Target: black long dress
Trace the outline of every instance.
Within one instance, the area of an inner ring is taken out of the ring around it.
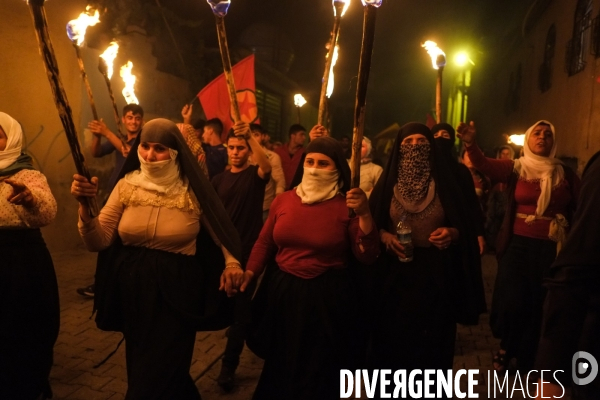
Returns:
[[[443,156],[436,147],[429,129],[421,124],[411,123],[402,127],[397,137],[387,165],[370,198],[371,209],[378,227],[390,227],[390,208],[394,186],[398,183],[399,149],[403,138],[414,133],[423,134],[430,143],[430,157],[431,175],[436,184],[436,191],[443,209],[447,226],[456,227],[459,232],[460,242],[443,251],[434,247],[424,248],[415,248],[413,262],[400,263],[395,255],[382,252],[374,271],[372,298],[376,300],[372,305],[371,368],[412,369],[452,369],[456,323],[477,324],[479,314],[485,311],[485,304],[476,227],[456,177],[445,163]]]

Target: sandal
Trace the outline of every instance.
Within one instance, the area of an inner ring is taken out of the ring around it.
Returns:
[[[496,371],[501,372],[505,371],[507,365],[506,352],[501,349],[496,352],[496,353],[493,358],[493,369]]]

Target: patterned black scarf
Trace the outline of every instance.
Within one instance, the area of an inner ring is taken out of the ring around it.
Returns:
[[[414,203],[424,198],[427,194],[431,177],[430,155],[431,147],[429,143],[423,144],[400,144],[400,161],[398,167],[398,181],[397,186],[399,195],[406,201]]]

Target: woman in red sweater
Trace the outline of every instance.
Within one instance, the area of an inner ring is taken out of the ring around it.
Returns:
[[[350,171],[340,144],[335,139],[323,137],[311,141],[306,150],[303,179],[298,187],[277,197],[272,204],[268,218],[254,247],[247,265],[242,292],[250,281],[261,274],[265,265],[274,257],[277,266],[268,282],[266,315],[262,324],[263,340],[269,344],[262,373],[253,399],[339,399],[339,370],[356,366],[353,353],[358,346],[354,334],[357,330],[356,293],[351,280],[348,265],[354,257],[361,263],[372,264],[379,254],[379,238],[370,213],[366,196],[360,188],[350,189]],[[348,208],[353,209],[356,217],[348,217]]]
[[[490,321],[494,335],[501,340],[501,348],[494,360],[496,370],[502,370],[511,358],[516,358],[518,369],[525,372],[532,369],[538,343],[545,291],[542,286],[542,280],[547,276],[565,235],[566,228],[573,213],[579,192],[580,180],[573,171],[556,158],[556,140],[554,127],[549,121],[542,120],[537,122],[527,130],[523,150],[524,156],[514,161],[486,158],[475,143],[476,128],[473,122],[468,124],[461,123],[457,129],[474,166],[493,181],[507,184],[508,205],[496,245],[496,252],[499,264],[494,293]]]

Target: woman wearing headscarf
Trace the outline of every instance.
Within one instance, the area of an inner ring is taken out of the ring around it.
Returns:
[[[446,123],[435,124],[430,130],[434,137],[436,145],[444,157],[446,165],[451,169],[452,175],[456,177],[458,183],[467,201],[467,207],[471,212],[471,217],[476,223],[477,236],[480,250],[480,255],[484,253],[486,245],[484,222],[484,218],[474,184],[471,172],[463,163],[458,163],[457,154],[455,148],[455,131],[453,127]]]
[[[265,364],[253,399],[339,399],[339,371],[343,368],[353,368],[357,362],[355,358],[360,343],[355,334],[360,328],[357,323],[357,293],[352,282],[349,264],[354,258],[365,265],[373,263],[379,253],[379,239],[368,206],[366,196],[360,188],[350,189],[350,170],[339,142],[333,138],[323,137],[312,140],[306,149],[302,182],[297,187],[278,196],[272,204],[268,218],[254,247],[247,266],[242,292],[251,280],[259,276],[270,258],[274,258],[277,265],[268,283],[267,292],[267,308],[261,329],[264,341],[270,346],[265,353]],[[356,216],[349,217],[347,208],[354,209]]]
[[[579,192],[580,180],[573,171],[556,158],[557,145],[554,126],[545,119],[537,122],[526,131],[523,156],[516,160],[501,160],[486,158],[475,143],[476,130],[473,121],[469,124],[461,123],[457,130],[475,167],[495,181],[507,183],[508,206],[496,244],[498,268],[492,304],[490,322],[494,335],[501,340],[501,349],[495,358],[495,368],[501,370],[512,358],[516,358],[519,371],[532,370],[539,337],[545,290],[542,286],[542,280],[546,277],[566,234],[566,228],[575,208]]]
[[[90,182],[76,174],[70,191],[79,201],[79,231],[89,251],[101,251],[97,265],[95,307],[98,311],[96,321],[100,329],[124,332],[128,381],[127,399],[201,399],[189,372],[196,330],[222,329],[231,322],[221,315],[232,307],[217,291],[218,287],[232,296],[241,282],[239,238],[219,200],[175,124],[165,119],[156,119],[145,124],[124,165],[120,179],[98,217],[91,218],[85,199],[96,194],[97,178]],[[249,134],[248,124],[236,124],[236,133]],[[205,234],[208,229],[212,239]]]
[[[409,371],[416,369],[452,369],[457,322],[465,324],[477,324],[479,314],[485,311],[478,245],[475,228],[460,187],[436,146],[429,128],[419,123],[409,123],[400,128],[392,152],[383,173],[370,198],[370,204],[386,253],[381,256],[374,272],[374,299],[371,364],[373,368],[405,369]],[[413,261],[400,263],[399,258],[406,258],[405,248],[396,238],[396,227],[402,219],[412,227]]]
[[[371,158],[372,150],[372,144],[370,139],[364,136],[361,149],[360,185],[359,186],[367,195],[369,197],[379,178],[383,170],[381,166],[373,163]]]
[[[53,347],[59,332],[59,303],[57,283],[53,263],[39,228],[50,224],[56,216],[57,205],[44,175],[33,168],[31,157],[22,152],[22,130],[20,124],[7,114],[0,112],[0,325],[0,399],[29,400],[53,397],[48,380],[53,361]]]

